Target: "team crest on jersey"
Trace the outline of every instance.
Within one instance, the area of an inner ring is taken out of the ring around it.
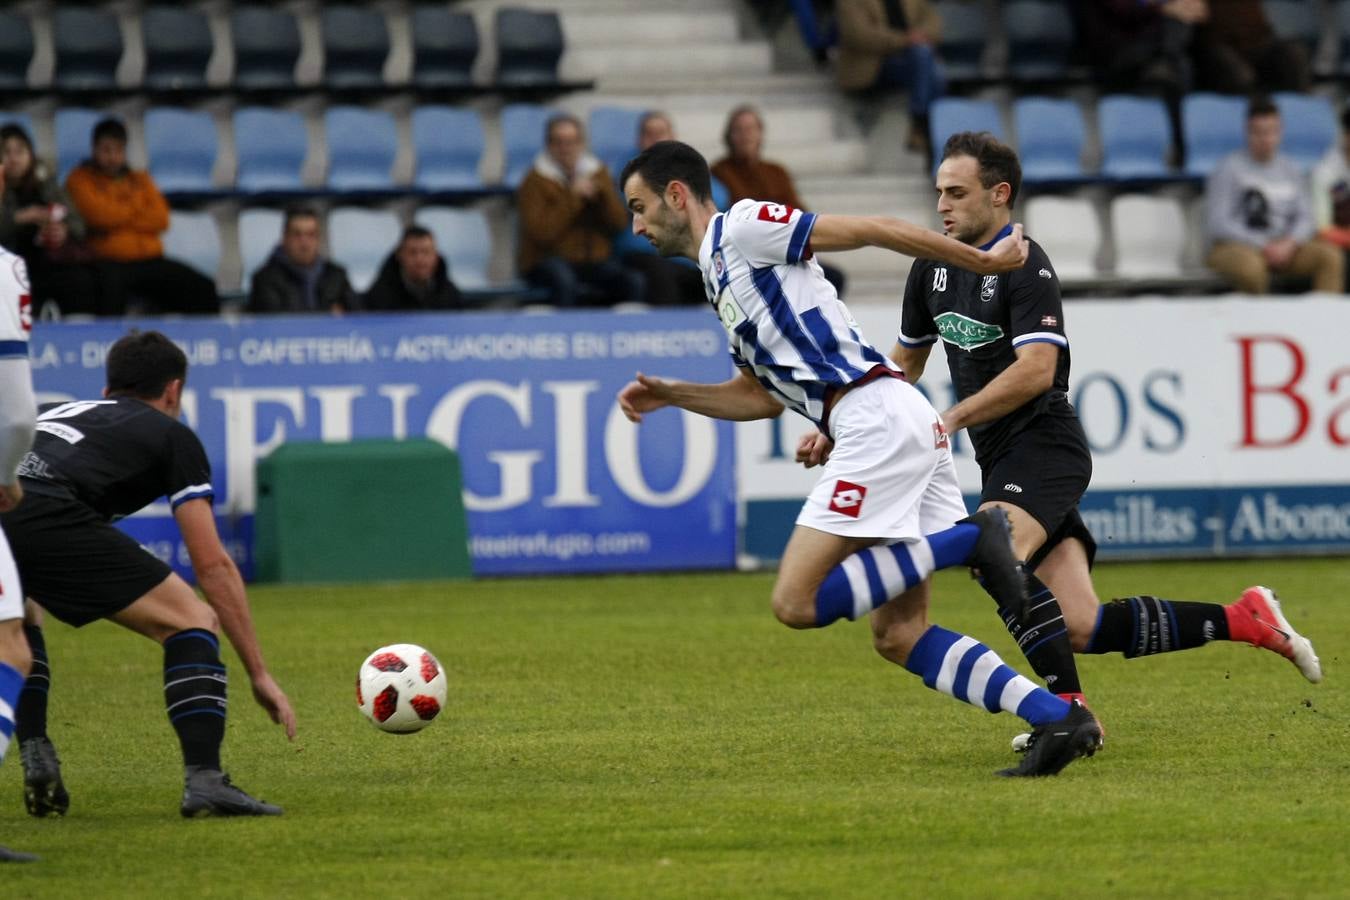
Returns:
[[[994,274],[984,275],[981,285],[980,297],[982,302],[988,302],[992,300],[997,292],[998,282],[998,275]]]
[[[946,291],[948,277],[946,267],[939,267],[934,270],[934,275],[932,289],[934,293]]]
[[[860,514],[862,504],[867,491],[866,487],[842,480],[837,480],[829,506],[830,511],[856,519]]]
[[[1004,336],[1001,326],[988,324],[948,310],[935,317],[935,321],[939,334],[944,341],[967,351],[995,342]]]
[[[720,281],[724,275],[726,270],[722,251],[719,249],[712,254],[712,266],[715,277]]]
[[[757,217],[761,221],[780,223],[788,223],[795,209],[785,204],[777,203],[765,203],[760,206]]]

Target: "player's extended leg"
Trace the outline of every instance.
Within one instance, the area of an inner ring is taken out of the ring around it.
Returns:
[[[225,668],[220,658],[217,620],[215,614],[176,573],[125,608],[111,616],[112,620],[164,645],[164,687],[167,712],[181,744],[186,782],[181,811],[185,817],[216,815],[276,815],[282,812],[279,807],[259,801],[230,784],[229,777],[221,771],[220,750],[224,735],[227,700]]]
[[[31,654],[22,629],[22,592],[8,544],[0,531],[0,763],[4,759],[15,731],[16,709],[20,692],[31,665]],[[34,861],[37,857],[0,847],[0,862],[19,862]]]
[[[47,654],[41,608],[30,600],[26,603],[23,630],[32,654],[32,666],[19,697],[17,710],[18,718],[15,736],[19,743],[20,759],[24,772],[24,789],[25,805],[29,814],[36,817],[63,816],[68,811],[70,798],[63,782],[58,754],[47,733],[49,692],[51,683],[49,658]]]

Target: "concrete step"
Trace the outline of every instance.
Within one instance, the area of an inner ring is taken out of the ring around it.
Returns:
[[[560,66],[560,74],[565,79],[605,79],[615,77],[625,78],[630,74],[660,75],[669,78],[694,69],[719,75],[764,74],[771,72],[773,63],[771,47],[763,42],[726,43],[679,46],[569,47],[564,53]]]
[[[568,47],[616,47],[666,45],[676,42],[720,44],[737,42],[740,37],[739,21],[734,11],[722,9],[711,9],[695,15],[673,10],[670,4],[661,3],[645,7],[574,10],[568,6],[560,9],[563,32]]]

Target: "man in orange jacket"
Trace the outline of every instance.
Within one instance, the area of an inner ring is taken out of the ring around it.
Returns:
[[[67,191],[88,227],[88,243],[105,275],[105,301],[100,313],[119,316],[133,297],[159,312],[218,313],[219,301],[214,281],[184,263],[164,257],[161,235],[169,227],[169,207],[148,172],[131,170],[126,163],[127,128],[118,120],[109,118],[99,121],[92,132],[92,156],[71,171],[66,183]]]

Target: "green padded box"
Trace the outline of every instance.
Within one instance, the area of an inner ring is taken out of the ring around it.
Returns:
[[[472,575],[458,454],[432,439],[360,440],[344,443],[300,442],[283,444],[257,463],[254,548],[256,578],[261,581],[298,582],[329,582],[464,578]]]

